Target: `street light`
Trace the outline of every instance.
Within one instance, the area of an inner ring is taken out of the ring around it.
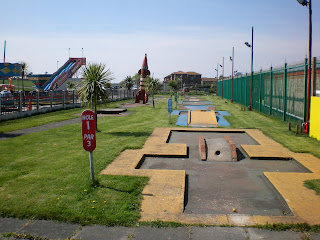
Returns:
[[[231,94],[231,104],[233,101],[233,81],[234,67],[234,46],[232,52],[232,58],[230,55],[230,61],[232,61],[232,79]]]
[[[252,29],[252,40],[250,45],[248,42],[245,42],[245,45],[250,48],[251,48],[251,77],[250,92],[250,103],[249,107],[248,107],[251,112],[252,108],[252,92],[253,88],[252,90],[253,86],[253,26]]]
[[[218,83],[219,75],[218,76],[219,65],[223,70],[223,65],[222,65],[218,63],[217,64],[217,68],[214,70],[217,71],[217,81]],[[221,96],[223,100],[223,76],[222,78],[222,96]]]
[[[310,105],[311,86],[311,68],[312,50],[312,7],[311,0],[307,1],[308,0],[296,0],[303,6],[307,6],[309,10],[309,51],[308,70],[308,77],[307,90],[307,109],[306,122],[304,123],[305,129],[304,128],[305,133],[308,133],[309,129],[309,123]]]

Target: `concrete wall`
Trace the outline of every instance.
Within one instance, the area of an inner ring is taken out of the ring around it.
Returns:
[[[310,129],[309,136],[315,138],[320,141],[320,110],[319,112],[320,106],[320,97],[316,97],[312,96],[311,99],[310,119]]]

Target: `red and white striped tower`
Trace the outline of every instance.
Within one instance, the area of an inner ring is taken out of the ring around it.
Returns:
[[[142,68],[138,71],[138,73],[141,77],[140,78],[140,86],[139,90],[136,95],[135,99],[135,103],[139,103],[142,100],[144,104],[148,102],[148,95],[145,90],[146,77],[149,75],[150,75],[150,71],[148,70],[147,55],[146,53],[142,64]]]

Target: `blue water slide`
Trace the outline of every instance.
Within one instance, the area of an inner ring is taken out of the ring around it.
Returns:
[[[52,88],[54,85],[57,79],[59,79],[59,77],[63,74],[67,72],[74,66],[75,62],[73,61],[71,62],[67,63],[58,70],[46,84],[43,88],[44,91],[48,91],[48,90],[52,89]]]

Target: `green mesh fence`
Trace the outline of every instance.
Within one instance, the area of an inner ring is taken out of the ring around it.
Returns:
[[[286,63],[283,68],[279,68],[275,69],[271,68],[266,71],[261,71],[252,75],[252,108],[262,113],[274,116],[285,121],[302,122],[306,121],[307,78],[308,63],[307,59],[303,64],[288,67]],[[218,80],[218,96],[234,101],[248,107],[250,104],[251,74],[247,74],[245,75],[238,76],[233,79]],[[320,96],[320,62],[316,60],[315,71],[316,75],[314,76],[313,87],[314,95]]]

